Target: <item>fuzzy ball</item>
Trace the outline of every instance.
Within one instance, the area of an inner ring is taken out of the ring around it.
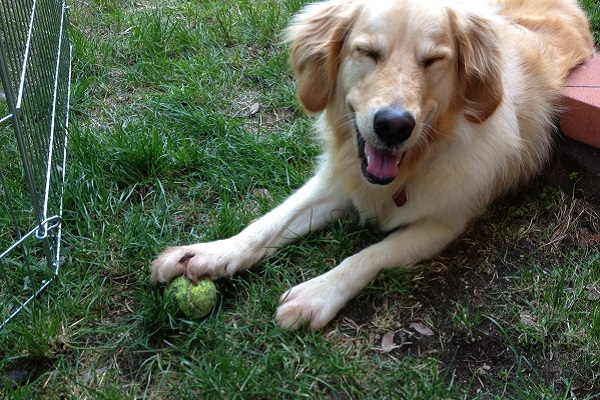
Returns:
[[[201,319],[211,312],[217,300],[217,290],[213,281],[209,279],[204,279],[199,281],[197,286],[192,285],[194,284],[182,275],[171,282],[170,286],[167,289],[167,294],[175,303],[187,318],[194,319]]]

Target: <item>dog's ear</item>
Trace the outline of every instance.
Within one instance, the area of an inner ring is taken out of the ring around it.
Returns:
[[[334,0],[309,5],[296,15],[291,24],[284,33],[286,40],[291,43],[290,63],[297,81],[297,95],[306,111],[316,113],[325,109],[334,91],[340,60],[340,54],[357,13],[357,6],[353,0]]]
[[[501,55],[500,41],[495,30],[498,23],[494,21],[473,13],[450,10],[450,20],[454,31],[458,55],[458,95],[463,103],[467,120],[477,123],[483,122],[492,115],[501,102],[504,94],[501,77]]]

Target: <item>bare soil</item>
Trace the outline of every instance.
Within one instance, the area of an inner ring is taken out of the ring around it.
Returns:
[[[553,269],[571,249],[598,245],[593,240],[583,244],[580,237],[598,237],[600,222],[594,205],[581,200],[569,200],[564,204],[552,204],[539,196],[540,185],[528,191],[502,201],[477,221],[440,256],[423,264],[413,273],[408,296],[404,293],[381,293],[373,289],[349,304],[342,312],[338,320],[339,328],[366,341],[381,342],[380,350],[392,357],[434,357],[441,361],[445,379],[465,389],[468,398],[473,398],[482,392],[503,398],[510,395],[510,382],[518,376],[527,378],[539,383],[554,384],[558,393],[564,393],[565,387],[561,378],[575,380],[570,394],[578,398],[590,395],[590,381],[569,369],[571,358],[568,349],[561,353],[542,345],[520,344],[515,322],[506,312],[519,300],[514,294],[519,278],[535,264]],[[391,303],[401,303],[399,310],[393,310]],[[389,320],[382,324],[381,318]]]

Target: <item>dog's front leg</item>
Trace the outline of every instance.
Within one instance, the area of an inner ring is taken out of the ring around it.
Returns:
[[[328,180],[326,171],[322,170],[278,207],[254,222],[238,234],[228,239],[185,246],[167,248],[152,264],[152,274],[151,278],[154,283],[166,283],[183,274],[195,282],[202,276],[214,278],[221,276],[228,276],[257,264],[266,256],[274,254],[280,247],[311,231],[319,230],[330,221],[340,218],[348,208],[347,200],[334,190]]]
[[[294,287],[282,295],[276,317],[278,325],[285,328],[296,329],[306,324],[315,330],[324,327],[342,308],[374,279],[380,271],[395,267],[408,266],[435,255],[462,232],[466,224],[466,218],[452,218],[452,220],[425,220],[393,233],[383,240],[346,259],[335,268],[326,273]]]

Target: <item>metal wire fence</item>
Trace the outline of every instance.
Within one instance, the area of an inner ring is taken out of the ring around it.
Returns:
[[[72,46],[68,36],[68,10],[64,0],[1,0],[0,5],[0,75],[2,86],[0,97],[0,329],[19,313],[30,306],[30,302],[57,277],[61,260],[62,202],[65,174]]]

